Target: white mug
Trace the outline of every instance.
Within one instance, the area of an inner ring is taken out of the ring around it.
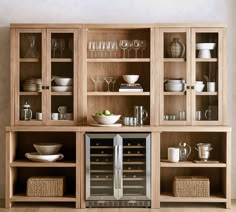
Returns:
[[[36,112],[36,120],[42,120],[42,116],[43,116],[41,112]]]
[[[67,106],[59,106],[58,108],[58,112],[64,114],[68,113],[67,112]]]
[[[73,120],[73,113],[67,113],[64,115],[64,119],[67,120]]]
[[[168,161],[171,162],[179,162],[179,148],[171,147],[169,147],[168,150]]]
[[[195,116],[195,120],[200,121],[201,119],[201,111],[196,111]]]
[[[210,92],[215,92],[215,82],[207,82],[207,91]]]
[[[59,113],[52,113],[51,117],[53,121],[54,120],[59,120]]]

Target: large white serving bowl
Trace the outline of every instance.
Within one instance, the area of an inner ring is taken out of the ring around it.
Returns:
[[[73,82],[72,78],[66,78],[56,77],[55,80],[56,85],[63,86],[67,86],[72,85],[72,80]]]
[[[124,81],[130,84],[134,84],[139,78],[139,75],[124,75],[122,76],[124,80]]]
[[[52,86],[52,91],[57,92],[67,92],[72,91],[72,86]]]
[[[92,115],[93,118],[97,123],[105,125],[109,125],[113,124],[118,121],[121,115],[111,115],[107,116],[103,115],[100,116]]]
[[[33,144],[33,145],[37,152],[41,155],[50,155],[57,154],[62,146],[62,144],[54,143],[40,143],[36,144]]]
[[[165,86],[165,90],[171,92],[179,92],[183,91],[184,86],[183,83],[166,83]]]
[[[214,49],[216,44],[214,43],[197,43],[196,46],[197,50],[205,49],[206,51],[206,49],[213,50]]]

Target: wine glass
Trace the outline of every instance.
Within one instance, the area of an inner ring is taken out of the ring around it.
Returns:
[[[112,90],[114,93],[115,89],[115,85],[117,78],[116,77],[112,77]]]
[[[133,42],[133,48],[135,51],[135,58],[139,57],[138,56],[138,50],[140,47],[140,40],[135,40],[131,41]]]
[[[105,41],[101,41],[101,57],[106,57],[106,51],[105,53],[106,49],[106,42]]]
[[[144,51],[146,48],[147,44],[146,40],[140,40],[140,44],[141,54],[142,59],[144,56]]]
[[[28,37],[29,43],[29,47],[24,57],[27,58],[38,58],[39,56],[38,49],[37,51],[36,44],[36,37],[35,35],[31,35],[29,36]]]
[[[113,77],[111,77],[107,76],[109,77],[104,77],[105,82],[109,85],[108,86],[107,92],[110,92],[110,84],[112,81]]]
[[[54,38],[51,40],[51,47],[53,52],[53,56],[55,59],[56,55],[56,51],[58,47],[58,40]]]
[[[109,51],[109,56],[107,57],[111,57],[111,41],[106,41],[105,44],[105,49],[108,53]]]
[[[62,58],[63,56],[63,52],[65,48],[65,40],[63,39],[59,39],[59,44],[60,54]]]
[[[95,44],[95,57],[99,57],[99,53],[98,55],[99,51],[101,52],[102,48],[102,42],[100,41],[96,41]]]
[[[94,83],[94,91],[96,92],[100,90],[101,92],[101,85],[104,79],[102,78],[104,77],[95,76],[91,76],[91,79]]]
[[[133,42],[131,40],[128,45],[128,58],[130,58],[130,52],[133,48]]]
[[[125,50],[128,49],[129,40],[121,40],[120,39],[119,46],[123,51],[123,58],[125,58]]]
[[[89,54],[90,56],[88,57],[92,57],[93,55],[92,56],[93,48],[92,50],[93,45],[93,41],[89,41],[88,44],[87,49],[88,47]]]

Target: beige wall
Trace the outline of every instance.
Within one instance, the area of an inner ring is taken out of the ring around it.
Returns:
[[[102,23],[160,23],[164,22],[173,23],[226,23],[229,27],[229,83],[229,115],[231,119],[230,123],[235,130],[236,124],[236,116],[231,110],[236,107],[236,83],[235,74],[233,71],[236,67],[235,61],[236,53],[235,47],[236,43],[234,38],[236,38],[235,27],[233,29],[233,21],[236,17],[233,10],[236,6],[235,0],[172,0],[105,0],[49,0],[45,1],[27,0],[1,0],[0,3],[0,199],[4,196],[5,153],[4,136],[4,127],[9,124],[9,63],[9,24],[12,23]],[[232,178],[232,197],[236,199],[236,178]],[[236,175],[236,154],[232,154],[232,163],[233,169],[232,174]],[[232,153],[236,148],[236,144],[232,143]],[[233,142],[236,137],[236,133],[233,133]]]

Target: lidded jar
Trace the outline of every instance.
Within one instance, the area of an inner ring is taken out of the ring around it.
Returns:
[[[26,101],[25,103],[22,107],[21,112],[21,120],[31,120],[32,118],[32,112],[31,107]]]
[[[169,57],[174,58],[183,58],[185,53],[185,45],[181,42],[179,38],[173,38],[173,40],[170,44],[168,48],[168,53]]]

